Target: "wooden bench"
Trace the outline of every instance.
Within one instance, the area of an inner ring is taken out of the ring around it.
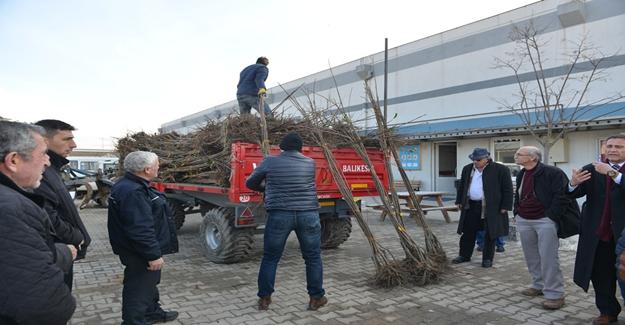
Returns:
[[[413,190],[418,191],[420,191],[421,185],[422,187],[422,182],[419,180],[411,180],[410,183],[413,188]],[[394,184],[396,188],[406,189],[406,187],[403,181],[395,181]]]
[[[458,211],[458,207],[454,205],[450,206],[435,206],[422,208],[422,210],[424,213],[428,211],[443,211],[441,210],[450,211]]]
[[[430,211],[458,211],[458,207],[454,205],[446,206],[440,206],[422,205],[421,211],[425,214]],[[382,211],[381,220],[385,220],[386,215],[388,214],[383,204],[371,204],[366,206],[375,210]],[[410,213],[416,213],[418,209],[414,209],[409,207],[408,208],[406,203],[401,203],[402,207],[400,210],[401,212]]]

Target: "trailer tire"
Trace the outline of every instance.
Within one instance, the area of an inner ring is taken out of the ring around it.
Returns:
[[[254,230],[253,228],[234,228],[234,213],[233,209],[219,208],[210,209],[204,216],[200,228],[200,240],[206,257],[212,262],[220,264],[227,264],[239,262],[247,258],[252,250]]]
[[[176,200],[172,199],[167,199],[168,203],[172,212],[176,229],[177,230],[179,230],[183,225],[185,221],[186,216],[185,207],[182,203]]]
[[[321,220],[321,249],[327,249],[336,248],[348,239],[351,233],[352,227],[351,219],[349,217],[341,218],[335,218],[326,218]]]

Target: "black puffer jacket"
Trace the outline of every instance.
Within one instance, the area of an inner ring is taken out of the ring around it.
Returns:
[[[172,213],[163,194],[150,187],[146,180],[130,173],[126,173],[113,187],[109,200],[108,223],[109,240],[115,254],[133,254],[149,261],[155,260],[166,254],[178,252],[178,242]]]
[[[51,227],[48,217],[42,208],[43,200],[35,195],[25,192],[18,187],[4,174],[0,173],[0,311],[0,320],[20,324],[66,324],[73,314],[75,307],[75,301],[65,283],[62,270],[55,264],[55,247],[50,231]]]
[[[295,210],[299,211],[314,210],[319,208],[315,179],[315,163],[313,159],[305,156],[301,153],[293,150],[294,151],[284,151],[280,155],[267,157],[262,162],[254,171],[246,181],[246,186],[251,189],[256,191],[265,192],[264,206],[266,210]],[[266,185],[262,185],[264,179]]]
[[[48,150],[48,154],[50,157],[51,165],[44,172],[40,187],[34,191],[45,198],[45,209],[49,216],[55,231],[56,241],[73,245],[77,247],[83,242],[78,253],[77,259],[85,258],[87,246],[89,246],[91,239],[82,221],[71,197],[64,184],[61,174],[61,168],[69,163],[68,160],[52,151]]]

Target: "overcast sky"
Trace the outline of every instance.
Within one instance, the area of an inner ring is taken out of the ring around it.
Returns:
[[[531,0],[494,0],[378,1],[362,0],[272,1],[146,0],[142,1],[124,0],[0,0],[0,116],[14,120],[30,122],[45,118],[61,119],[77,127],[76,138],[79,148],[112,148],[114,139],[136,131],[156,132],[161,124],[234,99],[239,71],[261,55],[270,58],[268,87],[283,83],[383,50],[385,37],[389,37],[389,48],[394,47],[535,2]]]

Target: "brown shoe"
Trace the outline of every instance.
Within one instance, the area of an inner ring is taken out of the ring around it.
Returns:
[[[594,319],[593,320],[592,324],[595,325],[605,325],[615,323],[618,321],[617,316],[603,314],[598,317]]]
[[[261,310],[268,310],[271,303],[271,296],[265,296],[267,297],[262,297],[258,299],[258,309]]]
[[[563,296],[562,298],[554,299],[546,299],[542,304],[543,308],[549,310],[555,310],[559,309],[564,306],[565,302],[565,300]]]
[[[326,297],[324,296],[320,297],[322,298],[313,298],[311,297],[309,302],[308,309],[308,310],[315,311],[319,309],[321,307],[327,304],[328,301]]]
[[[531,288],[527,288],[521,291],[522,294],[526,296],[534,297],[538,296],[542,296],[543,294],[542,290],[537,289],[533,288],[529,287]]]

